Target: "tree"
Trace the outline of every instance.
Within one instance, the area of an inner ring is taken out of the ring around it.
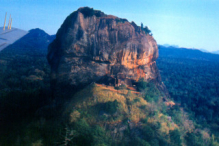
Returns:
[[[171,141],[174,146],[181,146],[181,142],[182,142],[180,137],[180,133],[179,130],[175,129],[177,130],[173,130],[169,132],[170,138]]]

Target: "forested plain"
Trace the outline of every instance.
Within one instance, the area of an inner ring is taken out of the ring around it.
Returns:
[[[208,53],[204,53],[198,50],[192,50],[192,49],[168,47],[159,46],[159,57],[157,63],[162,79],[168,90],[171,98],[181,107],[182,107],[189,113],[191,117],[199,126],[208,128],[212,132],[218,135],[219,125],[219,83],[219,55],[212,54]]]

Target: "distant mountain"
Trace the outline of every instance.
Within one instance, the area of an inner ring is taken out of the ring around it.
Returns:
[[[199,50],[195,49],[182,48],[178,48],[170,46],[171,47],[167,47],[160,45],[158,46],[159,50],[159,55],[160,57],[177,58],[183,58],[188,59],[199,60],[212,61],[219,62],[219,55],[214,54],[210,53],[203,52]]]
[[[215,51],[214,51],[211,53],[218,54],[219,54],[219,50]]]
[[[39,29],[32,29],[24,36],[18,40],[1,51],[0,52],[0,93],[2,88],[4,91],[5,89],[9,90],[20,89],[21,88],[21,84],[25,82],[26,80],[37,81],[43,81],[44,83],[44,79],[49,80],[47,76],[49,73],[50,69],[46,58],[47,52],[47,48],[53,39],[54,40],[55,36],[51,36],[44,32],[43,30]],[[16,80],[16,84],[15,84],[8,86],[10,80]]]
[[[30,30],[26,35],[25,35],[14,43],[10,45],[0,52],[0,55],[4,54],[19,55],[30,55],[34,56],[39,55],[46,55],[47,53],[47,48],[48,46],[55,37],[54,35],[52,36],[48,35],[47,33],[42,30],[38,28]]]
[[[211,53],[207,50],[203,49],[198,49],[201,51],[207,53]]]
[[[179,48],[179,46],[177,45],[165,44],[164,44],[161,46],[168,47],[172,47]]]
[[[21,38],[29,32],[16,28],[12,28],[9,30],[7,29],[3,30],[3,27],[0,27],[0,51],[2,50],[11,44],[13,44],[13,43]]]

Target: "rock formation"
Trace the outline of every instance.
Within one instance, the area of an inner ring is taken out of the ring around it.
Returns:
[[[52,84],[57,92],[60,87],[64,93],[64,89],[73,90],[89,84],[92,82],[97,82],[104,78],[104,81],[108,79],[113,82],[112,80],[115,79],[115,84],[123,83],[126,84],[131,84],[137,81],[141,78],[152,81],[156,83],[160,82],[160,76],[155,61],[158,56],[158,51],[157,44],[153,37],[146,31],[132,22],[131,23],[126,20],[111,15],[107,15],[100,11],[94,10],[91,8],[85,7],[79,9],[68,16],[56,34],[56,39],[49,45],[47,58],[51,68],[51,74]],[[119,80],[124,82],[118,82]]]

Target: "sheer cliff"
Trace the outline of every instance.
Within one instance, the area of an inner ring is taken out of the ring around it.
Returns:
[[[160,75],[156,65],[156,60],[158,57],[158,49],[157,44],[153,37],[145,29],[138,26],[133,22],[129,23],[126,19],[122,19],[111,15],[107,15],[100,11],[94,10],[91,8],[85,7],[79,9],[68,16],[56,34],[56,39],[49,45],[47,58],[51,68],[52,87],[57,89],[55,91],[61,88],[63,93],[65,89],[67,90],[74,90],[78,88],[89,84],[93,82],[103,82],[106,84],[115,84],[119,85],[124,84],[130,86],[141,78],[143,78],[147,81],[152,81],[157,84],[161,84]]]

